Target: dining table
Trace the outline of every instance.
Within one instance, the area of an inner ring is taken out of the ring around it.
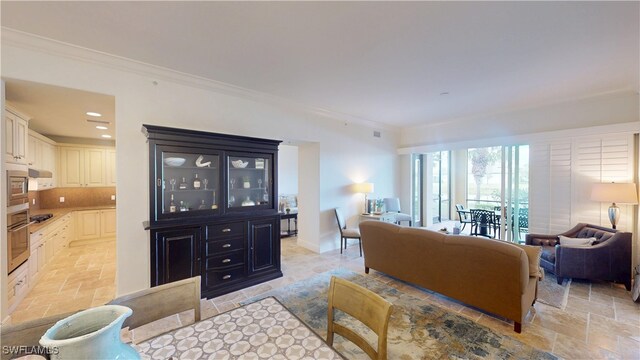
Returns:
[[[283,305],[275,297],[268,297],[155,337],[134,346],[143,359],[308,359],[344,359],[341,355]]]

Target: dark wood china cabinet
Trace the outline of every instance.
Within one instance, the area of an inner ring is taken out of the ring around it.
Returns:
[[[280,219],[277,208],[277,154],[280,141],[147,125],[142,125],[149,144],[149,162],[150,220],[143,225],[150,231],[151,267],[151,287],[198,275],[202,275],[202,295],[208,298],[217,296],[282,276],[280,261]]]

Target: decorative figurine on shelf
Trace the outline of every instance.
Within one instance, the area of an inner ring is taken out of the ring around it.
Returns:
[[[170,180],[171,190],[174,191],[175,189],[176,182],[175,178],[173,178]]]
[[[236,179],[234,178],[230,178],[230,188],[233,189],[235,188]]]
[[[248,176],[244,176],[246,177],[243,177],[243,186],[245,189],[249,189],[251,186],[250,180]]]
[[[256,159],[255,160],[255,168],[258,169],[264,169],[265,161],[263,158],[258,158]]]
[[[199,205],[198,209],[203,210],[203,209],[207,209],[207,207],[205,203],[205,200],[201,200],[201,204]]]
[[[234,206],[235,202],[235,197],[234,195],[230,195],[229,198],[228,202],[228,206],[230,207]]]
[[[188,208],[188,203],[183,202],[185,201],[180,201],[179,211],[182,212],[190,210]]]
[[[208,179],[204,178],[206,179],[202,179],[204,180],[202,181],[204,185],[204,190],[205,190],[209,189],[207,187],[209,182]]]
[[[203,163],[202,164],[202,160],[205,158],[201,155],[196,159],[195,165],[196,164],[197,167],[210,167],[211,163],[211,161],[210,161]]]
[[[262,186],[263,181],[260,177],[257,181],[258,183],[258,188],[261,188]]]
[[[242,206],[254,206],[255,204],[255,202],[251,200],[249,196],[247,196],[245,200],[242,202]]]
[[[201,187],[201,182],[199,178],[197,173],[195,173],[195,177],[193,181],[193,187],[194,189],[199,190]]]

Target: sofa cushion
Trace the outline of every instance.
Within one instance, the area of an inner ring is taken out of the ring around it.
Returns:
[[[599,243],[603,242],[607,240],[615,234],[613,233],[597,229],[589,228],[590,227],[586,227],[582,229],[581,229],[576,236],[576,238],[587,238],[594,237]]]
[[[515,244],[524,250],[528,257],[529,265],[529,277],[540,277],[540,261],[542,250],[540,246],[531,246],[529,245]]]
[[[553,246],[543,246],[542,249],[541,254],[541,258],[551,263],[551,264],[555,264],[555,260],[556,256],[555,247]]]
[[[553,247],[554,246],[558,243],[558,239],[556,238],[548,239],[550,238],[533,238],[531,241],[531,245],[540,246],[549,246]]]
[[[596,238],[594,237],[582,238],[572,238],[561,235],[559,235],[559,238],[561,246],[572,247],[588,247],[592,245],[596,240]]]

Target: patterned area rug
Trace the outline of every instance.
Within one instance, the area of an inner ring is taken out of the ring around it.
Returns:
[[[401,292],[368,276],[362,276],[346,270],[333,270],[261,295],[245,302],[250,303],[268,296],[274,296],[284,304],[288,309],[322,337],[326,339],[327,317],[327,293],[331,275],[339,276],[376,292],[394,304],[388,331],[388,359],[439,359],[443,358],[456,359],[557,359],[553,355],[536,349],[510,337],[499,335],[488,328],[456,314]],[[351,343],[340,336],[335,336],[334,347],[348,359],[368,359],[365,353]],[[363,324],[347,315],[337,312],[336,320],[347,324],[368,339],[370,343],[375,344],[375,335]]]
[[[564,279],[563,284],[561,285],[557,284],[557,279],[555,275],[545,270],[545,276],[543,280],[538,283],[538,290],[537,301],[561,309],[565,309],[568,299],[569,291],[571,284],[571,279]]]

